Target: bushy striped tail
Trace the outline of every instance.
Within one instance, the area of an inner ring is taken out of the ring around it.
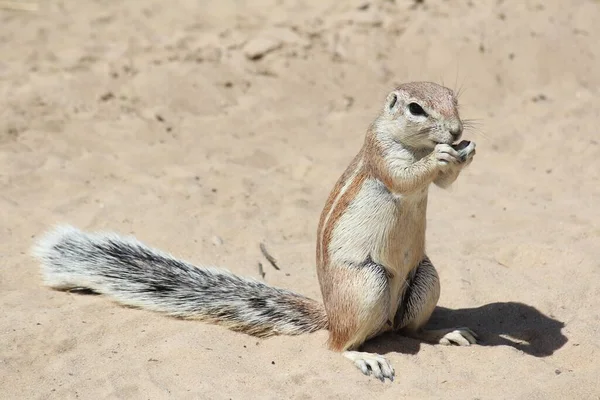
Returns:
[[[210,267],[198,267],[176,259],[165,253],[150,248],[133,238],[103,233],[87,233],[70,226],[60,226],[46,234],[34,247],[33,253],[40,260],[45,284],[57,290],[85,288],[107,296],[121,304],[163,313],[176,317],[201,320],[222,325],[234,330],[261,337],[283,334],[292,335],[307,333],[326,328],[327,320],[324,308],[320,303],[290,291],[269,286],[256,280],[237,276],[226,270]]]

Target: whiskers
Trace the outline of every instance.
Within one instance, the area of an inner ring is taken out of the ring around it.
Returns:
[[[425,144],[431,144],[431,136],[436,137],[436,131],[442,134],[446,135],[445,130],[436,125],[433,125],[416,130],[402,137],[402,142],[406,145],[414,147],[419,147]],[[462,119],[463,128],[463,132],[472,133],[480,136],[486,140],[491,140],[484,132],[482,128],[483,125],[481,120],[473,119]]]
[[[461,83],[459,87],[456,89],[454,89],[454,92],[456,93],[456,97],[459,101],[461,97],[467,89],[464,85],[464,83]]]
[[[468,131],[469,133],[473,133],[479,135],[485,139],[490,141],[490,139],[484,132],[482,128],[483,125],[482,120],[478,119],[463,119],[462,122],[464,131]]]
[[[435,127],[425,127],[414,131],[409,134],[407,134],[402,137],[403,140],[406,139],[408,140],[417,138],[426,137],[431,133],[434,128]]]
[[[428,133],[431,133],[434,127],[425,127],[420,129],[412,135],[410,136],[425,136],[430,134]]]
[[[402,137],[402,142],[406,145],[410,146],[419,147],[423,144],[424,140],[426,143],[430,134],[436,127],[426,127],[422,128]]]
[[[491,140],[485,133],[482,128],[483,124],[481,119],[462,119],[461,121],[463,125],[463,130],[480,136],[487,140]],[[460,99],[462,95],[466,92],[467,88],[463,80],[457,88],[457,79],[455,80],[454,89],[455,95],[457,99]],[[456,108],[459,108],[458,104]]]

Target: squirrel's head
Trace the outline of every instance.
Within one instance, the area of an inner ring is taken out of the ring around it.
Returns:
[[[451,89],[429,82],[413,82],[400,85],[387,96],[384,107],[376,122],[377,130],[391,135],[392,139],[410,147],[424,149],[433,149],[438,143],[452,144],[461,138],[463,126],[458,113],[458,100]]]

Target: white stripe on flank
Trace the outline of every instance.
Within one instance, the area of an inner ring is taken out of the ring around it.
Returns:
[[[332,214],[339,202],[341,198],[351,185],[354,180],[357,176],[363,165],[363,161],[362,156],[356,165],[356,166],[350,177],[346,181],[336,196],[334,201],[324,221],[321,232],[319,232],[319,240],[321,244],[321,263],[323,260],[323,256],[328,249],[323,246],[324,232],[328,226],[329,220]]]

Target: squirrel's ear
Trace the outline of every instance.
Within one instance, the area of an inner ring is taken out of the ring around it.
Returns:
[[[392,92],[387,96],[386,103],[386,108],[389,112],[390,111],[394,110],[398,103],[398,96],[396,92]]]

